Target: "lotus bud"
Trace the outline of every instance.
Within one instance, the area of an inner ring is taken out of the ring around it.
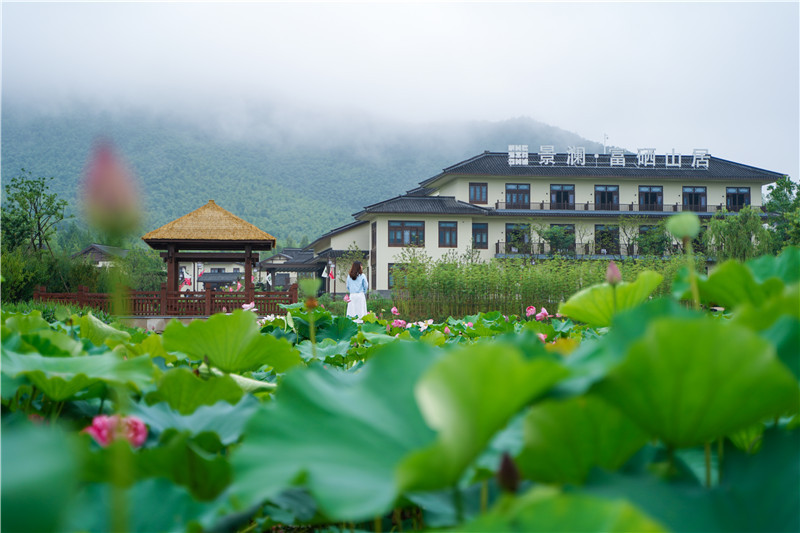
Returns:
[[[520,474],[516,465],[510,455],[505,451],[502,456],[499,469],[497,475],[498,484],[503,491],[513,493],[517,492],[520,480]]]
[[[675,237],[680,240],[697,238],[701,229],[699,217],[694,213],[686,212],[680,214],[671,216],[668,220],[666,226],[668,231]]]
[[[608,266],[606,274],[606,280],[611,286],[618,284],[621,280],[621,273],[615,262],[611,261]]]
[[[106,238],[117,243],[127,234],[135,230],[140,220],[138,193],[134,178],[114,152],[110,144],[104,142],[96,145],[88,164],[83,185],[84,205],[89,221],[106,234]]]

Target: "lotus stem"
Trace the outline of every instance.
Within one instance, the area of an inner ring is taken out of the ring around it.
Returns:
[[[381,533],[382,529],[382,517],[377,515],[374,519],[374,531],[377,533]]]
[[[683,242],[685,247],[687,259],[687,265],[689,269],[689,278],[692,296],[695,311],[700,309],[700,301],[696,270],[692,243],[690,237],[684,237]]]
[[[456,484],[453,488],[453,499],[456,512],[456,518],[458,523],[461,524],[463,521],[463,501],[461,492]]]
[[[481,485],[480,502],[481,508],[481,512],[484,513],[487,511],[488,505],[488,480],[484,480]]]
[[[711,445],[710,441],[704,444],[705,458],[705,480],[706,488],[711,488]]]
[[[396,507],[393,511],[394,520],[397,525],[398,531],[403,532],[402,517],[401,509],[397,508]]]
[[[723,459],[724,441],[725,437],[718,438],[718,451],[717,449],[718,457],[718,484],[722,479],[722,463]]]

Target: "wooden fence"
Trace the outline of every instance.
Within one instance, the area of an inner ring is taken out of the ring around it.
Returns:
[[[290,304],[298,302],[298,287],[295,283],[286,292],[278,291],[272,292],[254,291],[249,295],[244,292],[202,291],[167,291],[163,283],[160,291],[123,291],[123,308],[132,316],[209,316],[215,313],[228,312],[239,309],[244,305],[253,302],[258,315],[285,314],[285,310],[279,307],[279,304]],[[34,291],[33,300],[55,302],[90,307],[111,313],[113,295],[105,293],[91,293],[86,286],[80,286],[77,293],[48,293],[45,286],[40,286]]]

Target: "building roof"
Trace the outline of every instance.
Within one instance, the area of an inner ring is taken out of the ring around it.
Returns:
[[[182,245],[194,243],[198,245],[216,248],[234,246],[239,247],[249,245],[256,249],[274,249],[276,238],[217,205],[212,199],[207,204],[163,226],[144,235],[142,239],[152,247],[158,249],[164,249],[167,244],[178,242]]]
[[[631,178],[676,179],[747,180],[768,183],[778,180],[783,174],[730,161],[708,155],[708,168],[692,168],[693,154],[682,154],[680,167],[666,167],[666,156],[657,154],[655,158],[655,166],[638,166],[636,154],[624,154],[625,166],[610,166],[611,154],[586,154],[586,164],[582,166],[567,165],[567,153],[553,154],[554,165],[544,165],[539,163],[539,154],[530,153],[528,165],[509,165],[507,152],[486,152],[446,168],[441,173],[422,182],[415,192],[428,188],[427,186],[448,175],[462,175],[523,177],[616,178]]]
[[[487,215],[490,210],[457,200],[452,196],[399,196],[394,198],[365,207],[364,210],[353,215],[357,217],[367,214],[389,213],[396,214],[437,214],[460,215]]]
[[[304,250],[311,250],[313,253],[313,246],[323,240],[332,237],[337,234],[342,233],[358,226],[369,223],[364,220],[358,220],[336,228],[324,234],[309,244]]]
[[[129,250],[111,246],[94,243],[82,250],[71,255],[72,259],[80,255],[85,255],[92,254],[93,256],[114,257],[118,257],[123,258],[127,256]]]
[[[203,275],[198,277],[196,281],[204,283],[230,283],[244,279],[244,272],[205,272]]]

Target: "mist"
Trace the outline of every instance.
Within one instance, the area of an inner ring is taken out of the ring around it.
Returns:
[[[3,3],[2,108],[54,114],[80,106],[97,112],[134,113],[192,123],[200,131],[234,140],[310,147],[355,146],[366,154],[377,147],[387,147],[421,125],[453,124],[443,142],[458,143],[458,122],[493,124],[525,116],[592,140],[628,148],[655,147],[659,153],[707,148],[716,156],[798,176],[800,95],[798,4],[681,3],[485,4],[66,3]],[[526,139],[508,139],[508,143],[525,143]]]

